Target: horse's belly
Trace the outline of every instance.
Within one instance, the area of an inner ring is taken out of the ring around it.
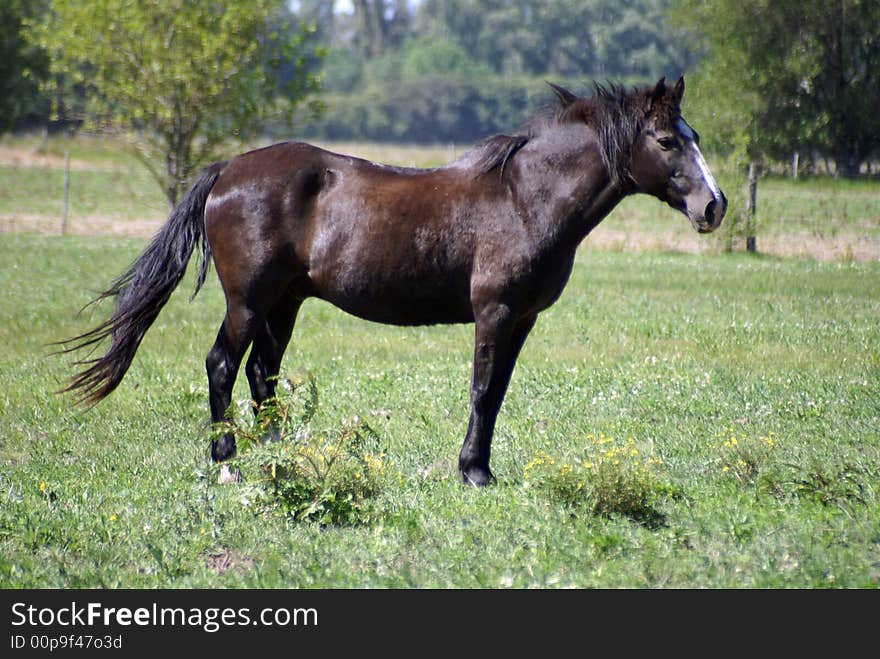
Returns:
[[[473,321],[473,312],[471,307],[469,277],[463,272],[433,269],[395,268],[391,259],[381,264],[376,263],[368,264],[355,258],[325,268],[313,269],[310,273],[313,294],[358,317],[375,322],[398,325],[425,325],[447,323],[464,323]]]
[[[349,291],[336,289],[329,291],[318,291],[318,296],[350,314],[369,321],[395,325],[429,325],[473,322],[473,314],[469,301],[437,291],[430,292],[414,290],[405,292],[390,290],[382,292]]]
[[[381,217],[363,218],[357,223],[347,225],[337,218],[327,215],[324,219],[325,228],[314,235],[309,256],[309,275],[315,295],[358,317],[377,322],[400,325],[419,325],[472,322],[473,318],[470,296],[473,248],[470,242],[450,229],[446,223],[420,224],[404,221],[384,221]]]

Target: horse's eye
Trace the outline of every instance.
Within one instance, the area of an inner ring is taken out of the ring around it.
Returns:
[[[675,149],[677,146],[677,140],[672,137],[662,137],[657,139],[658,143],[662,149],[667,150]]]

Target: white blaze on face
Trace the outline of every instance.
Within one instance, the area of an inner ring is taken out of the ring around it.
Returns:
[[[687,141],[694,153],[696,161],[701,172],[704,181],[711,191],[716,199],[720,199],[722,195],[720,189],[715,181],[703,156],[696,142],[696,137],[693,131],[690,127],[683,119],[679,118],[676,123],[677,128],[681,134]]]

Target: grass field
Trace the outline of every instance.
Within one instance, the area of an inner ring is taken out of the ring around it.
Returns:
[[[522,354],[500,416],[492,458],[498,484],[481,492],[458,485],[454,465],[467,422],[472,326],[398,329],[359,321],[315,300],[305,303],[281,375],[314,383],[319,397],[311,437],[332,437],[355,415],[374,430],[381,464],[370,514],[355,524],[305,522],[255,505],[254,489],[261,472],[242,454],[243,482],[220,485],[207,453],[209,435],[204,358],[223,314],[223,297],[214,276],[191,305],[192,278],[188,276],[144,341],[125,382],[107,401],[86,412],[55,393],[74,370],[69,358],[51,355],[50,343],[87,329],[104,318],[108,308],[78,311],[136,256],[167,214],[166,202],[142,168],[115,145],[89,137],[72,141],[20,139],[0,141],[0,379],[0,587],[340,587],[878,588],[880,577],[880,182],[768,179],[759,188],[758,256],[723,253],[724,237],[697,237],[680,216],[649,198],[629,198],[587,239],[563,298],[541,317]],[[463,149],[330,145],[334,149],[397,165],[441,165]],[[69,235],[59,236],[65,148],[71,147]],[[734,212],[741,179],[721,173]],[[244,408],[248,394],[242,377],[234,398]]]
[[[733,255],[583,250],[562,300],[542,316],[521,357],[500,416],[492,459],[498,485],[481,491],[461,487],[454,476],[457,454],[466,424],[472,327],[394,328],[358,321],[317,300],[305,303],[282,374],[313,379],[321,398],[311,427],[332,434],[343,420],[358,414],[376,433],[385,465],[373,516],[361,524],[316,524],[255,508],[248,496],[256,474],[245,469],[243,483],[219,485],[207,454],[207,401],[203,362],[222,315],[222,296],[214,276],[194,303],[187,302],[193,281],[188,276],[146,338],[122,387],[88,413],[53,393],[72,371],[68,358],[49,355],[48,343],[88,328],[108,310],[76,312],[139,253],[143,239],[7,233],[0,238],[0,379],[0,587],[375,587],[878,588],[880,575],[880,264]],[[619,508],[606,513],[573,497],[566,473],[594,479],[584,456],[621,477],[607,486],[611,494],[627,494],[627,476],[649,484],[650,519]],[[234,397],[245,401],[248,388],[240,381]]]

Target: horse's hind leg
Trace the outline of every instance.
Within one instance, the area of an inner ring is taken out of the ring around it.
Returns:
[[[209,389],[209,400],[212,422],[217,423],[226,420],[234,385],[245,351],[253,339],[258,325],[262,320],[250,309],[244,305],[228,302],[227,312],[214,344],[207,356],[206,361]],[[212,441],[211,448],[212,458],[216,463],[230,458],[235,454],[235,438],[230,432]]]
[[[275,397],[276,385],[284,352],[290,340],[302,299],[292,293],[285,296],[275,304],[266,317],[265,321],[257,331],[245,369],[249,383],[252,397],[257,406]],[[275,440],[279,439],[277,427],[269,430],[269,439]]]

